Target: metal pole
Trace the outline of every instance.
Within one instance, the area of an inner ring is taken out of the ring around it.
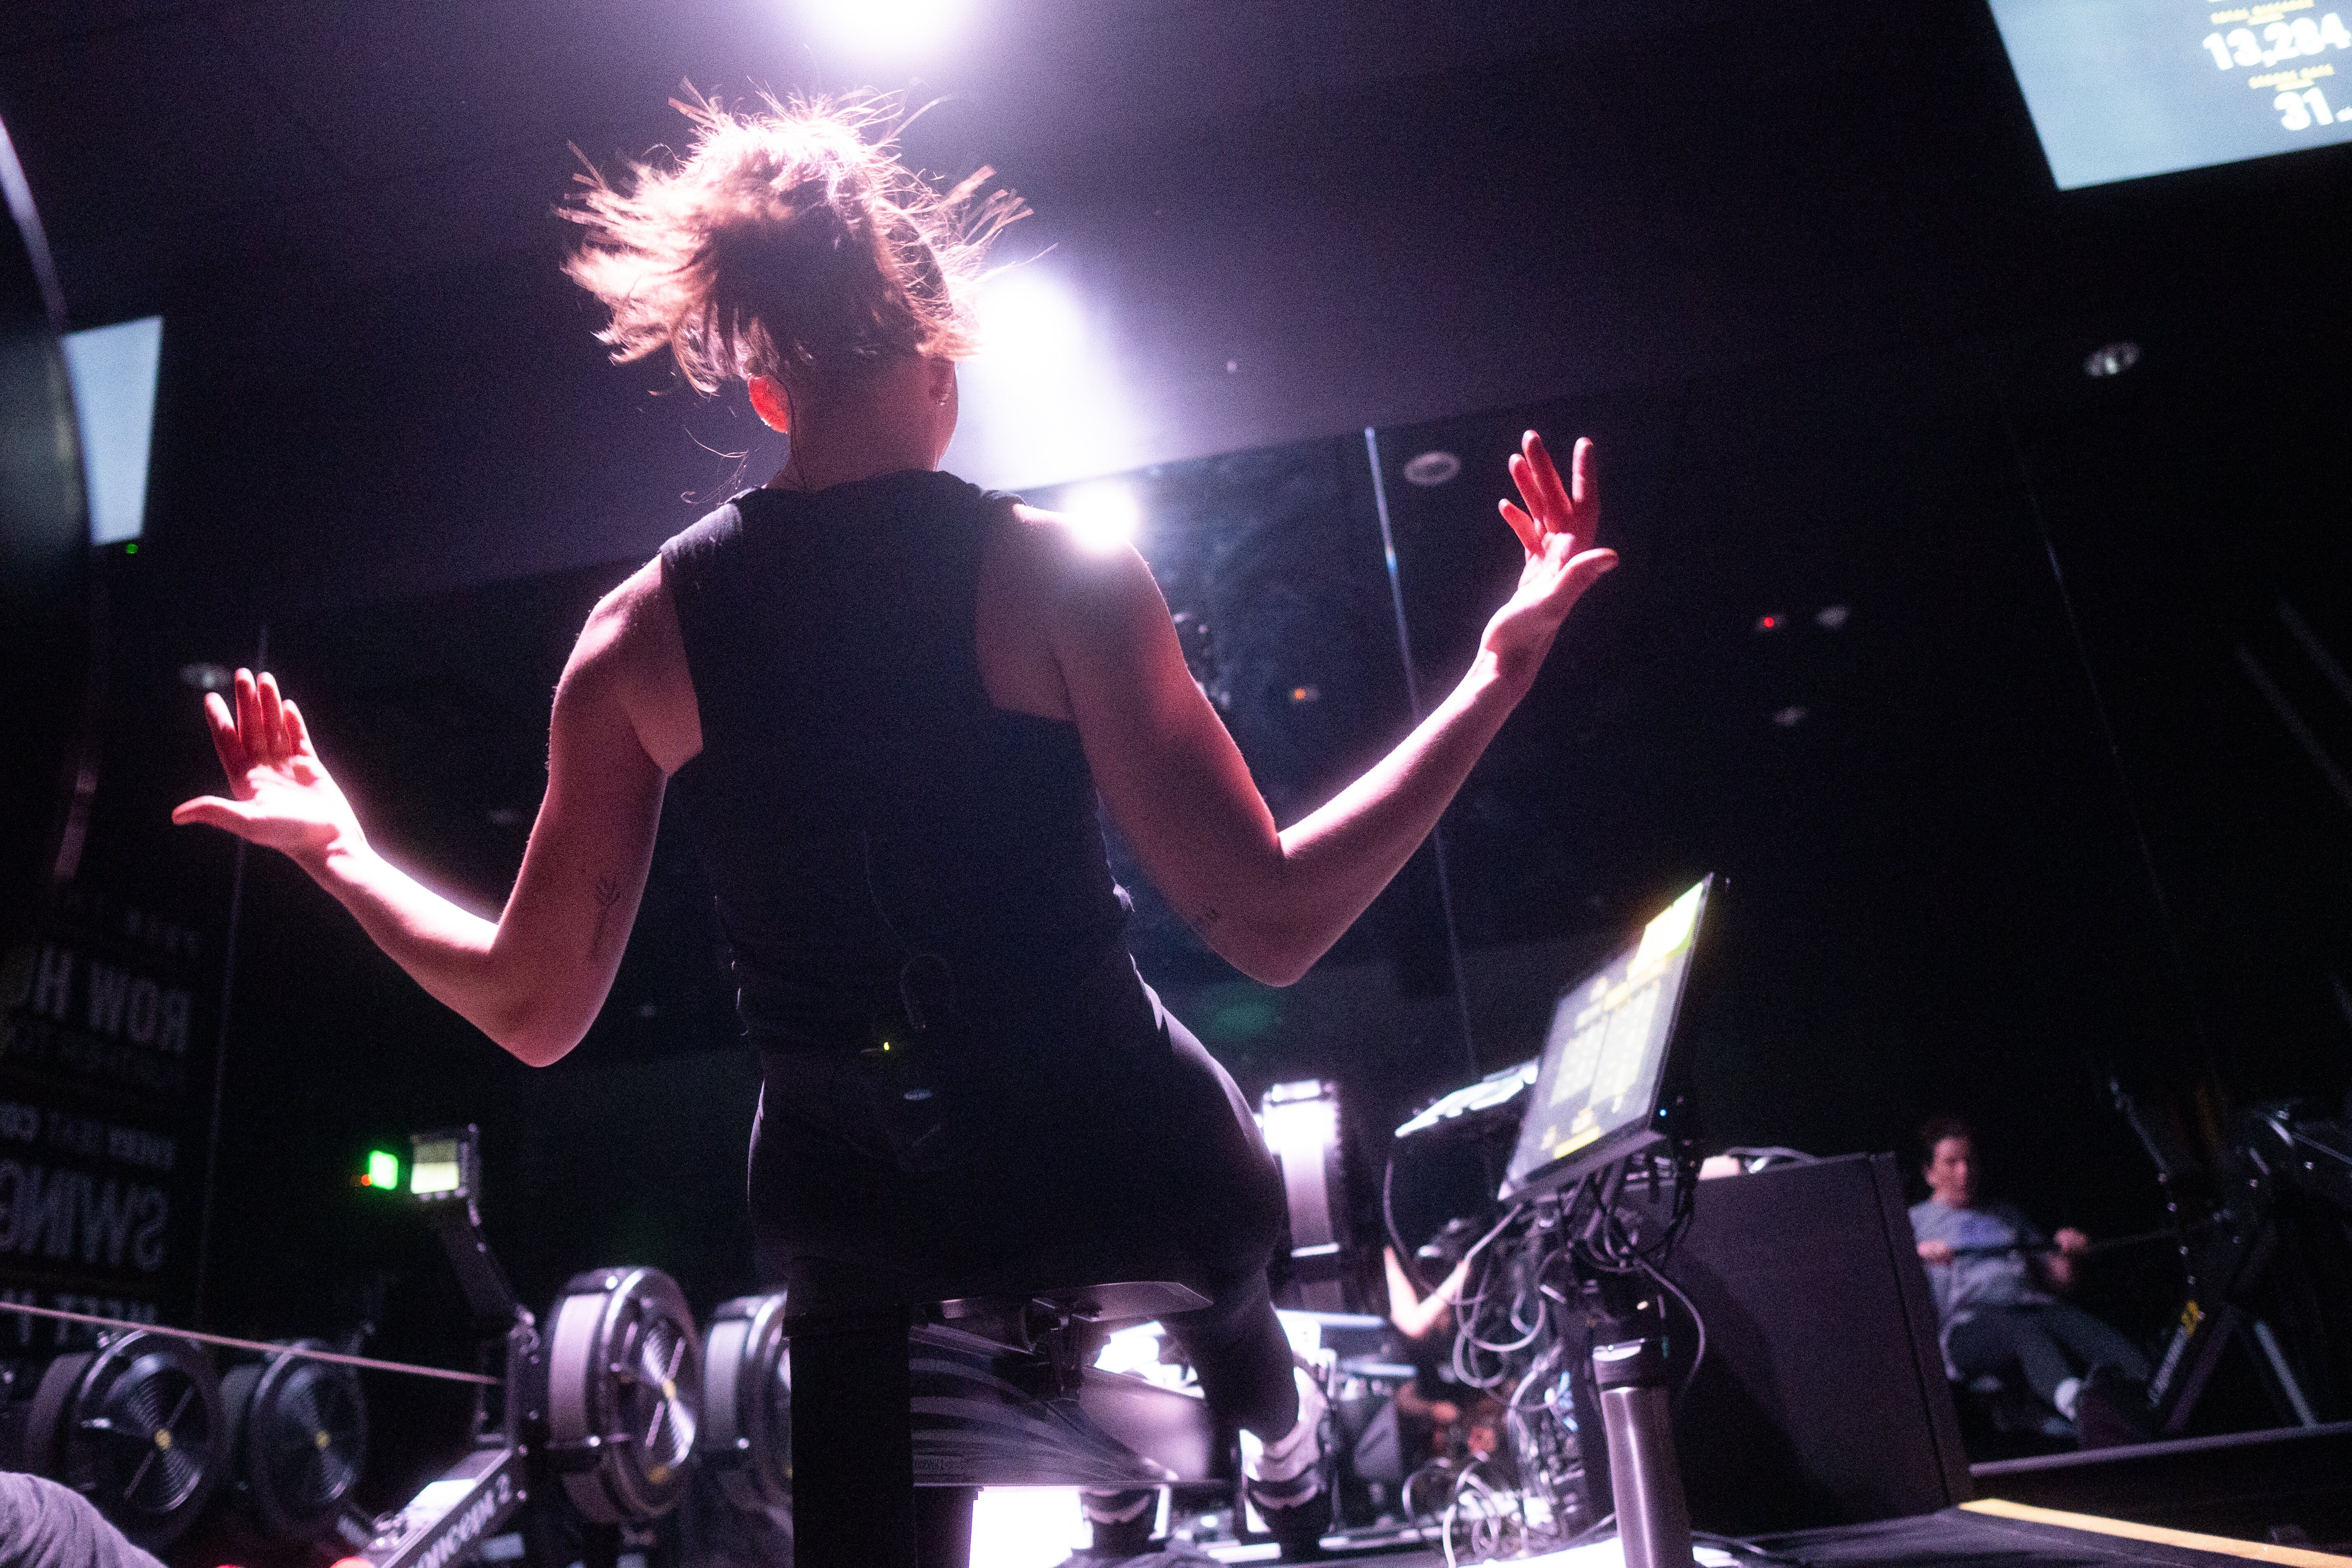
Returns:
[[[247,840],[239,837],[235,843],[227,924],[223,948],[223,967],[214,1073],[201,1203],[191,1321],[199,1326],[204,1321],[217,1169],[217,1159],[223,1115],[238,935],[249,846]],[[267,669],[269,630],[265,621],[258,629],[255,658],[256,671]]]
[[[1366,426],[1364,436],[1393,613],[1412,715],[1416,726],[1424,716],[1401,584],[1399,567],[1375,426]],[[1466,972],[1460,941],[1452,890],[1444,822],[1443,816],[1431,836],[1451,971],[1457,1004],[1465,1066],[1472,1079],[1481,1076],[1480,1060],[1467,992]]]

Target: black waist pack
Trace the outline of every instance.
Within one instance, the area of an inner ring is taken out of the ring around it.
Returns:
[[[943,958],[919,952],[908,959],[899,973],[899,1005],[877,1018],[870,1042],[858,1052],[855,1075],[872,1124],[889,1160],[908,1175],[943,1175],[972,1164],[991,1118],[985,1110],[980,1041],[957,1005],[951,973]]]

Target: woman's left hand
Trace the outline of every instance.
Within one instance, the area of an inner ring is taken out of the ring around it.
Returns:
[[[235,673],[235,712],[217,692],[205,696],[208,726],[233,798],[201,796],[183,803],[173,811],[173,823],[214,825],[310,865],[335,847],[362,846],[365,840],[349,804],[319,759],[296,704],[280,697],[274,677],[240,668]]]
[[[1502,500],[1498,510],[1527,552],[1520,579],[1513,596],[1490,620],[1481,642],[1506,675],[1531,681],[1570,611],[1587,588],[1618,563],[1616,552],[1596,546],[1600,508],[1597,480],[1591,469],[1592,441],[1580,437],[1573,449],[1570,481],[1564,485],[1539,436],[1530,429],[1523,437],[1522,451],[1510,458],[1509,469],[1525,507]]]

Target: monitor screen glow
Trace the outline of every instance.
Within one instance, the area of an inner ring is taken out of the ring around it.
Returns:
[[[2352,141],[2352,82],[2338,71],[2352,68],[2352,0],[2275,0],[2252,5],[2189,4],[2184,0],[1990,0],[1991,8],[2057,186],[2071,189]]]
[[[1612,1135],[1637,1133],[1647,1127],[1664,1089],[1669,1047],[1708,885],[1704,881],[1690,888],[1645,926],[1640,937],[1605,963],[1561,993],[1553,1013],[1533,1092],[1504,1184],[1507,1195],[1548,1179],[1571,1176],[1589,1167],[1580,1153],[1603,1163],[1631,1140]]]
[[[160,359],[163,318],[150,317],[67,334],[62,342],[80,440],[93,544],[102,545],[135,540],[142,533]]]
[[[459,1144],[455,1141],[420,1141],[415,1142],[410,1192],[419,1196],[457,1191],[462,1184],[462,1168]]]

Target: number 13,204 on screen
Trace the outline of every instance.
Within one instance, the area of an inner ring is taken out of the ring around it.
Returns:
[[[2286,59],[2317,54],[2326,49],[2352,47],[2352,37],[2337,15],[2332,12],[2316,22],[2308,17],[2266,24],[2260,38],[2247,26],[2210,34],[2201,41],[2220,69],[2273,65]],[[2292,132],[2333,123],[2340,117],[2330,109],[2321,89],[2314,88],[2277,92],[2271,107],[2279,113],[2283,128]]]

